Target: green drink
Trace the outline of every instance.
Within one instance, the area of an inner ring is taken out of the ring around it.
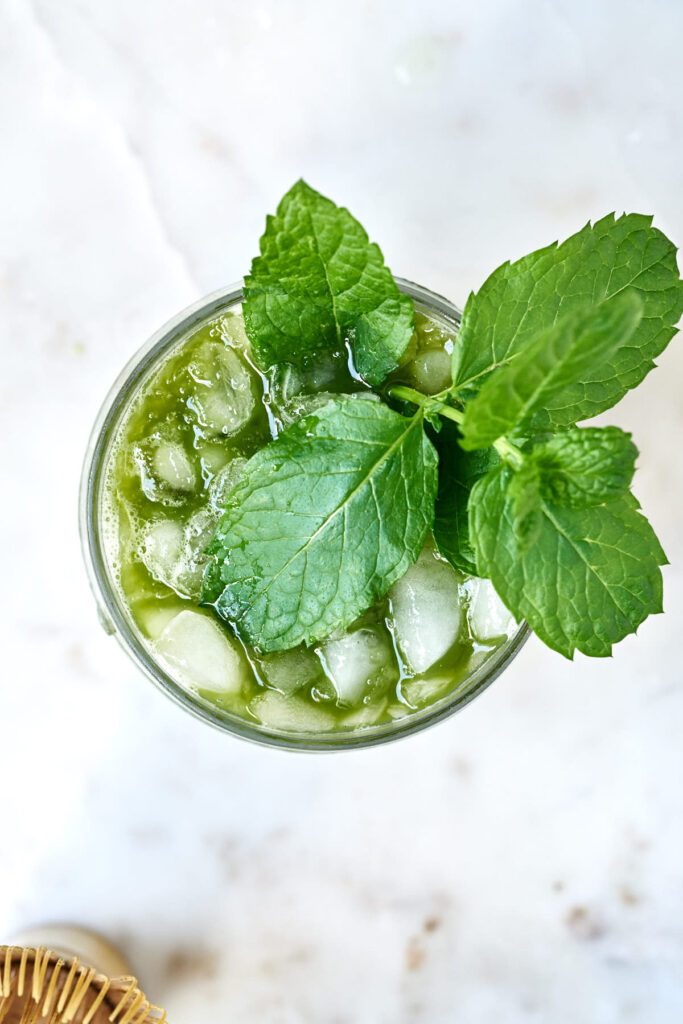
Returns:
[[[162,328],[127,369],[101,413],[86,462],[81,509],[86,558],[104,621],[155,682],[190,711],[219,727],[263,742],[307,748],[352,747],[394,738],[447,716],[478,694],[516,654],[531,628],[558,654],[603,657],[661,606],[664,552],[631,489],[638,451],[630,435],[617,427],[582,426],[643,380],[683,313],[683,292],[672,243],[641,214],[605,217],[565,240],[496,269],[460,313],[446,299],[392,276],[379,250],[352,215],[299,180],[283,198],[267,225],[244,285],[210,297]]]
[[[151,359],[144,357],[116,396],[98,454],[96,480],[97,545],[94,569],[119,635],[158,682],[208,720],[267,741],[315,746],[356,745],[399,735],[461,706],[493,677],[525,637],[488,582],[458,572],[439,555],[430,535],[415,565],[350,626],[317,643],[268,653],[244,641],[233,624],[221,620],[211,607],[199,607],[203,577],[209,558],[206,549],[247,460],[289,425],[339,395],[350,394],[359,402],[378,402],[380,397],[357,376],[345,348],[265,373],[256,368],[244,328],[239,298],[226,300],[210,301],[196,314],[164,334]],[[457,313],[446,301],[415,288],[418,301],[415,334],[400,367],[391,375],[390,383],[403,383],[430,395],[448,385]]]

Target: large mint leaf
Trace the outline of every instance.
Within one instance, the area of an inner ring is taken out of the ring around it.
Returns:
[[[474,483],[501,460],[494,448],[470,452],[464,451],[459,445],[460,434],[455,422],[443,419],[441,423],[441,430],[433,435],[433,440],[439,456],[439,480],[433,533],[439,551],[457,570],[476,576],[476,567],[473,548],[470,542],[467,509],[469,496]]]
[[[244,640],[269,652],[327,637],[335,628],[346,626],[390,588],[416,558],[432,525],[437,484],[437,455],[424,431],[421,414],[408,420],[381,403],[350,396],[338,398],[291,426],[248,461],[241,479],[232,492],[210,549],[214,559],[205,578],[203,602],[214,604],[220,615],[231,622]]]
[[[244,321],[257,362],[264,369],[281,362],[302,362],[308,355],[322,350],[339,351],[349,342],[357,370],[368,383],[378,385],[397,367],[414,331],[414,311],[412,299],[400,293],[377,245],[370,243],[366,232],[350,213],[299,180],[282,199],[275,216],[269,216],[260,243],[261,254],[253,263],[244,285]]]
[[[515,431],[524,434],[543,426],[547,408],[566,408],[566,403],[571,403],[571,393],[575,384],[601,368],[620,347],[628,344],[639,324],[642,314],[642,300],[634,293],[628,292],[595,306],[583,307],[563,317],[552,326],[533,337],[512,361],[500,367],[488,377],[478,393],[467,405],[462,426],[463,447],[470,449],[487,447],[500,437]]]
[[[651,217],[630,213],[616,219],[612,214],[578,232],[560,245],[554,244],[496,269],[476,294],[469,295],[454,353],[454,388],[466,396],[475,392],[492,369],[509,361],[539,332],[553,325],[558,319],[584,305],[598,303],[627,289],[635,289],[643,300],[644,314],[628,345],[616,350],[597,370],[576,383],[560,405],[547,407],[544,427],[564,427],[593,416],[617,403],[627,390],[636,386],[654,366],[653,359],[666,347],[683,312],[683,292],[676,261],[676,248],[662,233],[651,225]]]
[[[474,486],[470,501],[470,526],[480,575],[490,578],[504,603],[518,619],[523,618],[548,646],[571,658],[575,650],[594,656],[609,656],[613,644],[634,631],[649,614],[662,611],[662,579],[659,567],[667,561],[655,534],[630,493],[593,509],[575,509],[541,501],[539,530],[533,544],[522,552],[515,539],[513,503],[508,492],[514,470],[504,464],[490,471]]]
[[[534,447],[529,457],[537,467],[540,477],[540,486],[543,496],[553,502],[578,508],[590,508],[611,501],[628,490],[632,480],[638,451],[629,434],[616,427],[609,426],[604,428],[574,428]]]

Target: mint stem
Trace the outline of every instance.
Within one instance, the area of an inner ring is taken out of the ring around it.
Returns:
[[[427,396],[410,387],[402,385],[396,385],[389,388],[389,393],[392,397],[402,399],[417,405],[424,411],[433,410],[461,425],[464,419],[464,413],[460,410],[456,409],[440,400],[439,396]],[[505,438],[502,437],[493,442],[493,446],[503,458],[517,468],[521,467],[523,460],[523,454],[519,449]]]
[[[417,405],[426,410],[430,409],[434,409],[442,415],[455,421],[456,423],[461,424],[464,418],[464,414],[459,410],[447,405],[439,400],[438,396],[427,396],[410,387],[402,385],[397,385],[389,387],[389,394],[393,397],[405,400]]]

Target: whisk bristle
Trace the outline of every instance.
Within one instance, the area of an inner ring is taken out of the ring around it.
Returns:
[[[133,977],[110,979],[76,959],[67,959],[42,947],[36,949],[6,946],[0,946],[0,1024],[103,1024],[106,1020],[114,1024],[166,1024],[165,1010],[150,1004]]]

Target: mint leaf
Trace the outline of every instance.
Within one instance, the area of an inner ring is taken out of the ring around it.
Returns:
[[[538,466],[531,460],[525,459],[521,466],[513,473],[508,489],[511,506],[513,534],[518,551],[522,552],[526,550],[537,540],[541,525],[541,482]]]
[[[512,361],[500,367],[489,376],[474,399],[467,404],[462,428],[464,449],[486,448],[500,437],[514,431],[525,433],[539,428],[539,412],[542,423],[547,408],[564,406],[567,394],[577,382],[588,377],[634,335],[642,316],[642,302],[636,294],[627,292],[597,306],[584,307],[566,315],[551,327],[534,336]]]
[[[253,263],[244,285],[244,323],[258,364],[265,369],[280,362],[304,361],[306,357],[321,350],[340,351],[349,342],[358,373],[371,385],[379,384],[397,367],[414,331],[414,310],[411,298],[400,293],[377,245],[371,244],[365,231],[346,209],[338,206],[299,180],[282,199],[275,216],[269,216],[260,243],[261,254]]]
[[[616,427],[601,428],[574,428],[534,447],[530,456],[539,471],[541,494],[550,501],[577,508],[589,508],[608,502],[629,490],[632,479],[638,450],[628,434]]]
[[[627,289],[635,289],[643,300],[644,315],[627,346],[620,347],[562,397],[562,405],[547,405],[544,427],[564,427],[593,416],[617,403],[627,390],[638,385],[654,365],[653,359],[666,347],[683,312],[683,291],[677,267],[675,247],[661,232],[651,226],[652,217],[630,213],[616,219],[612,214],[578,232],[560,245],[553,244],[512,263],[504,263],[487,280],[477,294],[468,297],[454,353],[454,388],[463,398],[476,392],[492,369],[510,361],[539,332],[552,326],[558,319],[586,304],[596,304]]]
[[[609,656],[612,645],[634,630],[651,613],[662,612],[662,579],[659,567],[667,561],[656,537],[632,495],[627,494],[599,507],[588,509],[567,508],[541,498],[539,532],[533,544],[521,553],[515,540],[513,504],[509,492],[513,469],[502,463],[475,484],[470,499],[470,533],[475,546],[479,574],[491,579],[503,602],[518,619],[523,618],[548,646],[571,658],[576,649],[590,656]]]
[[[433,521],[437,479],[437,454],[424,432],[422,415],[407,419],[383,404],[359,397],[341,396],[291,426],[249,460],[240,481],[230,493],[227,508],[209,549],[214,559],[207,572],[202,598],[233,624],[242,639],[267,651],[277,651],[319,639],[350,623],[401,576],[418,556]]]
[[[477,573],[474,552],[470,542],[467,505],[471,490],[475,482],[501,460],[494,448],[471,452],[464,451],[459,444],[460,433],[456,425],[448,420],[441,420],[442,426],[440,432],[432,438],[439,456],[439,479],[433,535],[440,553],[458,570],[473,575]]]

